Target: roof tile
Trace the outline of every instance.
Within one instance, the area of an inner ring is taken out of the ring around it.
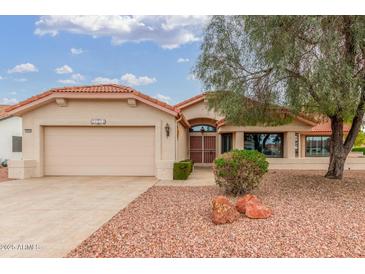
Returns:
[[[332,129],[331,128],[331,122],[329,121],[321,123],[313,127],[311,131],[314,132],[324,132],[331,133]],[[346,124],[344,124],[343,127],[343,131],[345,132],[349,132],[350,128],[350,125]]]
[[[131,93],[135,95],[143,98],[158,105],[175,112],[179,113],[180,111],[174,107],[168,104],[146,95],[139,92],[130,87],[113,84],[105,84],[101,85],[76,86],[67,87],[55,88],[49,90],[38,95],[31,97],[26,100],[14,105],[7,108],[5,112],[8,112],[36,101],[50,95],[54,93]]]

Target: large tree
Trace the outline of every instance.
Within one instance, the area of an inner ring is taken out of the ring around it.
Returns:
[[[365,16],[213,16],[206,29],[201,51],[195,70],[196,76],[203,81],[207,89],[214,90],[208,99],[210,107],[222,113],[229,122],[238,125],[276,125],[290,122],[292,114],[305,113],[317,118],[324,117],[331,121],[332,131],[330,149],[330,161],[326,178],[342,178],[345,160],[353,145],[360,128],[364,114],[365,94]],[[351,128],[347,136],[343,136],[343,123],[351,123]]]

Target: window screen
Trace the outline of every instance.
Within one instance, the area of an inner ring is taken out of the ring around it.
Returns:
[[[15,152],[22,152],[22,137],[20,136],[12,136],[12,151]]]

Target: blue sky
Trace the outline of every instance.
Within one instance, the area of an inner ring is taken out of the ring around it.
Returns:
[[[0,46],[0,104],[9,104],[17,102],[51,88],[56,87],[112,82],[131,86],[144,93],[173,104],[197,94],[203,90],[200,82],[191,77],[192,68],[199,54],[202,30],[207,21],[207,17],[203,16],[113,16],[109,17],[71,16],[0,16],[0,32],[2,39]]]

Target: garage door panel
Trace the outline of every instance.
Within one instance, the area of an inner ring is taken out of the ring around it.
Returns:
[[[154,161],[154,127],[49,127],[45,127],[45,175],[98,175],[153,176],[155,168]]]

